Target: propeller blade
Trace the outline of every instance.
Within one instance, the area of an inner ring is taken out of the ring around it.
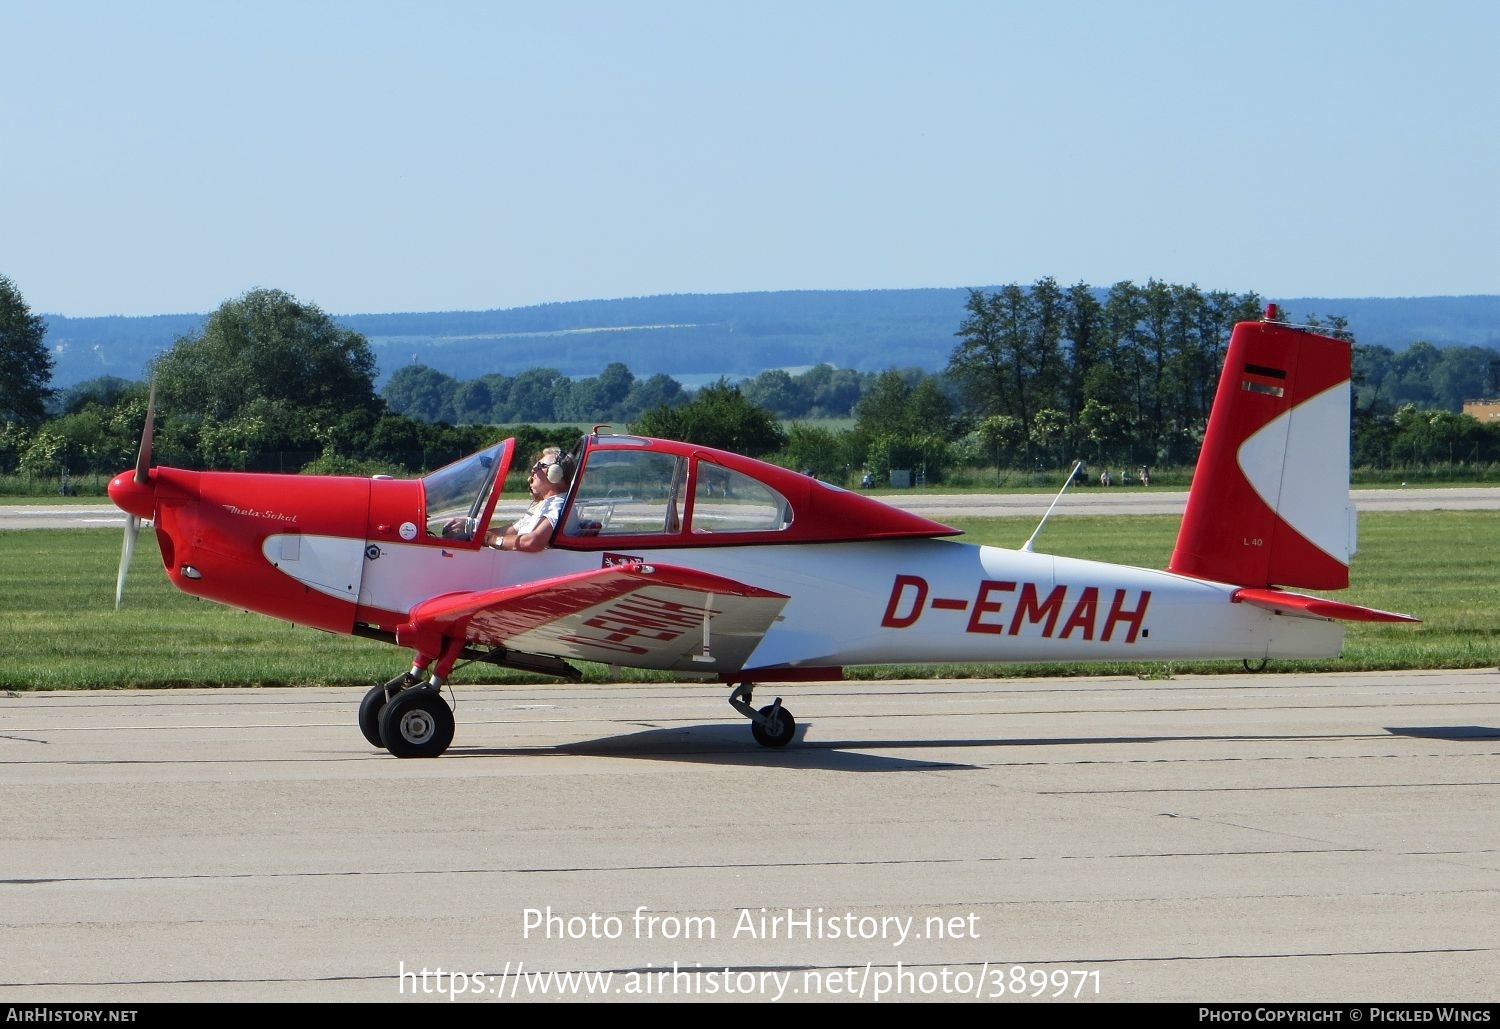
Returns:
[[[118,574],[115,602],[116,611],[121,608],[123,600],[123,592],[125,581],[134,553],[141,519],[134,515],[128,515],[123,544],[121,561]]]
[[[151,384],[148,399],[148,407],[135,469],[134,481],[138,484],[145,484],[148,480],[148,472],[152,457],[152,449],[154,430],[154,409],[155,385],[153,380]]]

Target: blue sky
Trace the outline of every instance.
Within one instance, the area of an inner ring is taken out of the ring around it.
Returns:
[[[1064,285],[1155,279],[1280,298],[1500,294],[1500,5],[1487,0],[1178,2],[793,0],[582,3],[217,0],[0,0],[0,266],[36,312],[75,316],[204,312],[255,287],[280,288],[333,314],[504,308],[545,302],[677,293],[995,285],[1052,276]]]

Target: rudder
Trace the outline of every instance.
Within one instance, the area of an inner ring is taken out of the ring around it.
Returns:
[[[1307,330],[1269,320],[1238,323],[1233,330],[1169,570],[1186,575],[1245,586],[1296,586],[1319,589],[1340,589],[1348,587],[1348,564],[1355,547],[1355,516],[1349,497],[1349,460],[1351,344]]]

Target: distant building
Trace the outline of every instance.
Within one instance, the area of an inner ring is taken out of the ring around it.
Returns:
[[[1465,401],[1461,412],[1473,417],[1482,422],[1495,422],[1500,421],[1500,399],[1488,399],[1484,400]]]

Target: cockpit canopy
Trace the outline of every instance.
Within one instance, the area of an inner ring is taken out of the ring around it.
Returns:
[[[708,460],[705,456],[674,453],[650,446],[645,440],[635,439],[640,447],[601,446],[590,449],[586,470],[574,487],[570,519],[564,522],[569,535],[594,536],[731,532],[782,533],[792,525],[795,513],[784,494],[764,482]]]
[[[582,438],[574,451],[576,473],[552,546],[570,549],[613,550],[623,547],[686,547],[710,545],[848,540],[956,535],[960,531],[805,475],[743,456],[686,443],[637,436],[593,433]],[[510,500],[500,503],[504,477],[514,456],[515,440],[511,439],[433,472],[423,479],[429,535],[441,535],[441,526],[463,518],[474,539],[481,539],[499,503],[503,518],[512,517]]]

